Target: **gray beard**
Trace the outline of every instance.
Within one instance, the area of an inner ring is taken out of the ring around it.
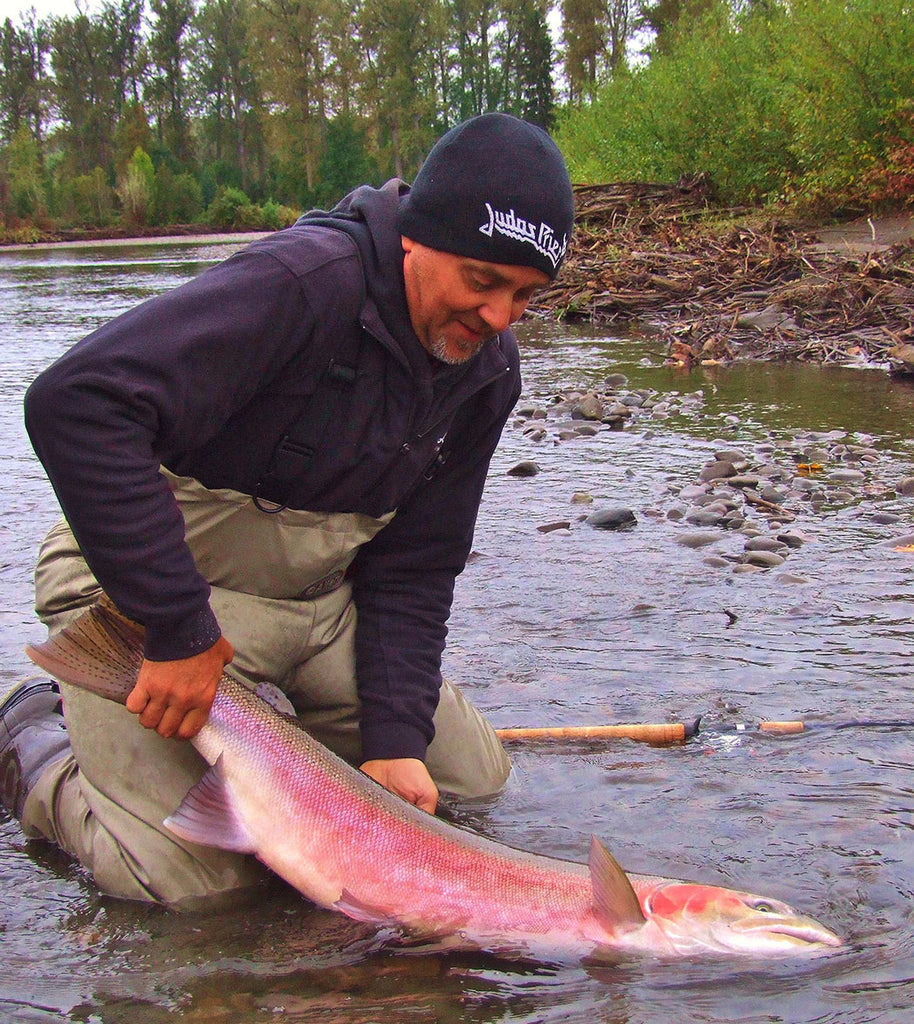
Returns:
[[[478,354],[484,342],[467,354],[453,354],[448,352],[447,341],[445,337],[439,336],[432,341],[431,346],[431,355],[437,360],[448,365],[460,365],[468,361]]]

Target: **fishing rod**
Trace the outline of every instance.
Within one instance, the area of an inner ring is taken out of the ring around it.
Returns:
[[[682,743],[699,735],[701,720],[701,716],[687,722],[663,723],[625,723],[589,726],[530,727],[495,729],[496,733],[503,742],[543,742],[615,739],[629,739],[655,745],[667,745]],[[889,729],[914,728],[914,720],[851,720],[835,722],[810,722],[802,720],[784,721],[761,721],[752,725],[741,723],[711,730],[714,734],[729,733],[745,733],[755,730],[768,735],[793,735],[812,731],[853,729]]]

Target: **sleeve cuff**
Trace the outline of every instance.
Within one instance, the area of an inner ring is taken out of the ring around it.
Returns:
[[[222,634],[217,619],[208,605],[193,616],[176,622],[172,621],[147,623],[144,647],[145,657],[151,661],[171,661],[191,657],[209,649],[217,642]]]
[[[361,726],[362,748],[362,761],[381,759],[415,758],[425,762],[429,739],[418,729],[402,723],[367,723],[363,722]]]

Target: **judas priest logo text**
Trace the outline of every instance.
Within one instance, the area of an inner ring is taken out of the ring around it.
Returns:
[[[553,230],[548,224],[541,222],[537,225],[518,216],[513,209],[505,212],[494,209],[487,201],[485,205],[489,219],[479,227],[479,231],[491,238],[495,232],[530,245],[549,260],[555,268],[564,257],[567,246],[567,237],[558,238]]]

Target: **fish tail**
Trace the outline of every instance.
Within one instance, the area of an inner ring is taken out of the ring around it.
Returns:
[[[31,644],[26,647],[26,653],[32,661],[56,680],[87,690],[107,699],[123,704],[134,685],[143,660],[143,627],[119,613],[111,601],[105,597],[58,633],[39,644]]]

